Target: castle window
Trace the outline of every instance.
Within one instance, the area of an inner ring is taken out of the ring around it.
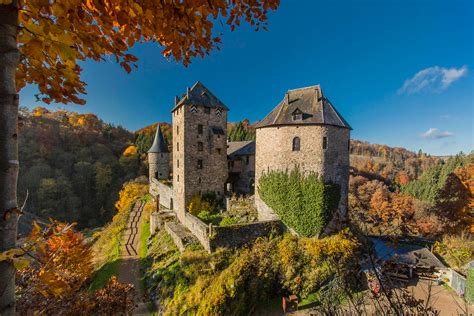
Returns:
[[[179,135],[179,126],[177,126],[176,131],[177,131],[177,135]]]
[[[158,172],[155,172],[155,179],[158,179]]]
[[[295,137],[293,138],[292,151],[300,151],[300,139],[299,137]]]
[[[303,112],[301,110],[297,109],[292,113],[293,120],[296,121],[301,121],[303,118]]]
[[[179,182],[179,175],[177,175],[177,182]]]
[[[323,137],[323,149],[327,149],[327,137]]]
[[[216,151],[219,155],[220,155],[222,151],[221,152],[221,148],[217,148]]]
[[[198,145],[197,148],[198,146],[198,151],[203,151],[203,142],[198,142],[197,145]]]
[[[246,165],[249,165],[249,158],[251,157],[247,156],[246,157]]]
[[[198,159],[197,163],[197,167],[198,169],[202,169],[203,167],[203,160],[202,159]]]
[[[179,168],[179,159],[177,159],[177,168]]]
[[[198,130],[198,134],[203,134],[203,125],[202,124],[198,124],[197,128]]]
[[[176,150],[179,151],[179,142],[176,143],[177,146],[175,147],[177,147]]]
[[[210,114],[210,107],[204,107],[204,113],[206,114]]]

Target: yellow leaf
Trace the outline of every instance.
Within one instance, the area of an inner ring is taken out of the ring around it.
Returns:
[[[14,267],[18,270],[22,270],[29,266],[30,262],[28,259],[22,258],[17,258],[13,260]]]

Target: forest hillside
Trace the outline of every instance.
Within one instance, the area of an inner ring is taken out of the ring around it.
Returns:
[[[134,142],[134,134],[121,127],[106,123],[93,114],[81,114],[61,110],[53,112],[38,106],[34,111],[23,108],[20,113],[20,127],[19,146],[20,158],[19,199],[22,204],[28,191],[28,197],[25,207],[25,217],[36,215],[45,220],[52,218],[66,222],[77,222],[80,228],[100,226],[110,221],[115,212],[114,205],[123,182],[138,175],[140,167],[140,161],[137,156],[124,156],[122,151]]]
[[[25,209],[27,215],[34,214],[45,220],[51,217],[66,222],[77,222],[80,228],[90,228],[101,226],[110,221],[114,213],[113,205],[124,182],[137,176],[146,174],[146,153],[153,140],[157,124],[159,124],[170,145],[172,134],[170,123],[163,122],[147,126],[133,133],[121,127],[106,123],[93,114],[80,114],[68,111],[51,111],[39,107],[33,110],[21,109],[20,146],[21,167],[19,185],[20,201],[24,200],[27,190],[29,194]],[[411,184],[429,170],[443,166],[446,158],[431,156],[420,151],[416,153],[403,148],[397,148],[355,140],[351,140],[351,184],[349,197],[351,208],[356,215],[360,209],[366,217],[369,206],[378,207],[377,201],[370,201],[376,191],[383,198],[380,202],[408,195],[417,201],[408,201],[416,206],[423,205],[423,211],[428,206],[433,206],[433,201],[417,203],[426,200],[413,187],[424,187],[430,184]],[[228,124],[228,136],[233,141],[255,139],[254,125],[245,120]],[[452,173],[456,168],[450,167],[447,173]],[[460,163],[453,163],[459,168]]]

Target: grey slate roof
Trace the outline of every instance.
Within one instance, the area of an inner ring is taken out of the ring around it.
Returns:
[[[389,260],[393,260],[398,263],[402,264],[425,267],[445,268],[444,264],[427,248],[416,244],[398,243],[396,244],[384,239],[372,237],[369,239],[373,242],[376,254],[378,258],[384,261]]]
[[[239,156],[244,156],[255,155],[255,141],[235,141],[233,142],[228,142],[227,145],[227,154],[231,160]]]
[[[320,125],[331,125],[351,129],[350,125],[344,120],[331,103],[324,95],[320,86],[316,85],[312,86],[293,90],[288,90],[283,100],[261,121],[257,123],[256,128],[260,128],[269,126],[284,125],[319,124]],[[297,113],[301,111],[303,113],[302,120],[293,120],[293,112]]]
[[[148,151],[148,153],[167,153],[168,151],[168,147],[159,125],[157,125],[157,128],[154,140],[152,145]]]
[[[220,108],[224,109],[228,111],[228,107],[221,101],[208,89],[200,82],[198,81],[190,88],[176,104],[171,111],[173,111],[178,107],[182,105],[189,105],[193,104],[197,105],[206,106],[212,108]]]

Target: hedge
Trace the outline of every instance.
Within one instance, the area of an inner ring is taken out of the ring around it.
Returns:
[[[260,178],[258,188],[259,195],[266,204],[271,207],[285,224],[293,229],[299,234],[306,237],[317,236],[321,233],[332,218],[335,211],[337,209],[340,197],[340,186],[332,183],[326,183],[314,172],[303,175],[297,166],[291,172],[285,171],[271,171],[265,174]]]

